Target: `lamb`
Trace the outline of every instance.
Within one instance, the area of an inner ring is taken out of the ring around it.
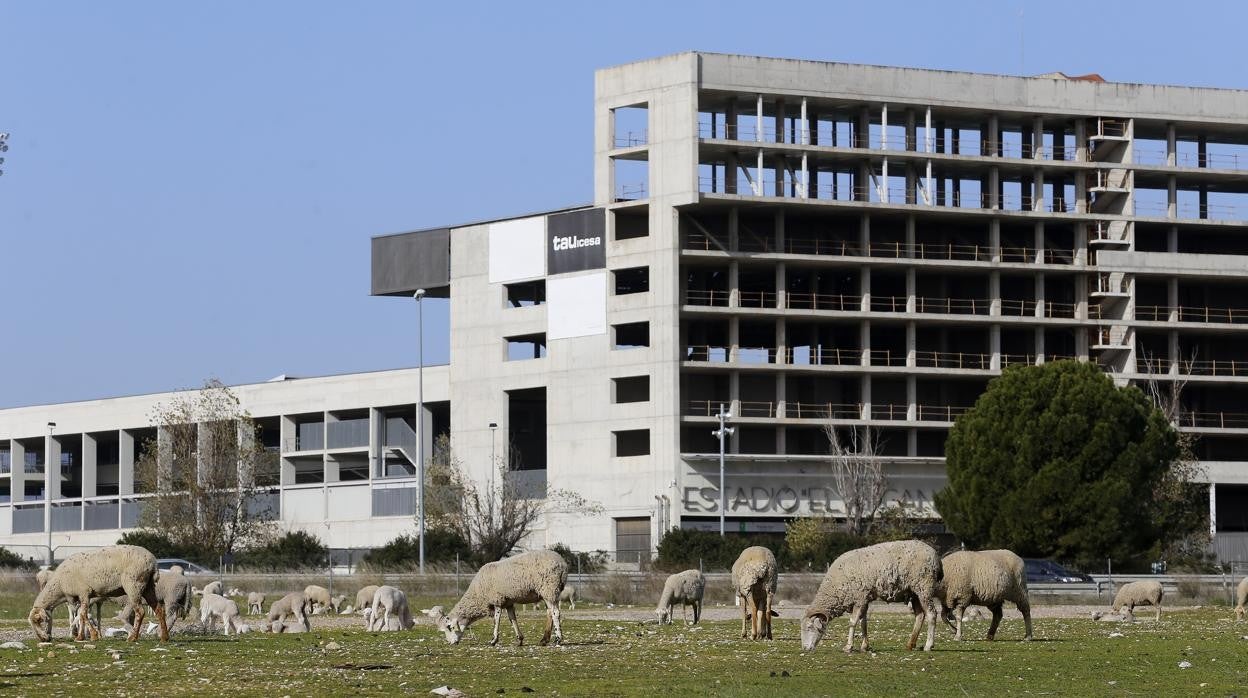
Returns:
[[[291,592],[272,604],[267,617],[270,624],[276,623],[281,624],[287,616],[292,616],[306,631],[310,631],[310,623],[308,618],[311,614],[311,604],[301,592]]]
[[[181,568],[175,565],[173,569],[161,572],[156,581],[156,595],[158,600],[164,604],[167,616],[168,627],[171,631],[177,620],[185,618],[191,610],[192,588],[189,578],[172,570]],[[127,628],[131,629],[135,619],[135,608],[126,603],[116,616]],[[150,635],[152,628],[150,624],[147,631]]]
[[[72,635],[76,637],[80,634],[80,629],[77,603],[70,601],[67,605],[68,616]],[[45,566],[40,569],[35,575],[37,586],[37,590],[42,590],[55,571]],[[98,629],[102,601],[97,600],[92,606],[94,607],[94,623]]]
[[[1237,604],[1235,608],[1236,618],[1237,621],[1243,621],[1245,614],[1245,607],[1248,602],[1248,577],[1245,577],[1237,586],[1236,594]]]
[[[967,605],[978,604],[988,607],[992,614],[992,621],[986,638],[993,641],[1002,617],[1002,607],[1005,600],[1014,603],[1024,615],[1026,626],[1025,640],[1032,640],[1029,603],[1025,588],[1019,589],[1019,579],[997,559],[1009,559],[1007,555],[1014,555],[1008,550],[979,552],[965,551],[954,552],[941,560],[943,577],[934,590],[935,596],[940,602],[946,621],[955,631],[955,640],[962,640],[962,624]],[[949,619],[951,608],[954,619]]]
[[[157,569],[155,557],[147,550],[138,546],[118,545],[75,554],[66,559],[47,582],[36,598],[28,619],[38,638],[42,641],[50,640],[52,626],[51,610],[63,603],[74,602],[79,603],[80,637],[85,627],[93,639],[99,639],[99,630],[87,622],[87,607],[93,598],[102,599],[125,595],[128,603],[136,609],[136,620],[128,639],[136,642],[144,613],[140,602],[145,602],[155,612],[162,642],[169,640],[164,604],[157,599],[156,592]]]
[[[693,625],[697,624],[700,618],[700,614],[705,587],[705,578],[699,570],[691,569],[668,576],[655,612],[659,617],[659,622],[668,624],[672,623],[672,607],[678,603],[682,605],[682,617],[687,623],[687,607],[693,605]]]
[[[378,585],[369,585],[362,588],[357,592],[355,606],[357,610],[364,610],[370,607],[374,595],[378,588]]]
[[[914,649],[923,621],[927,621],[928,631],[924,651],[930,651],[934,644],[936,613],[933,597],[937,584],[942,578],[942,562],[934,549],[920,541],[910,540],[882,543],[846,552],[834,560],[812,602],[805,612],[800,628],[803,650],[813,650],[822,639],[829,620],[851,610],[849,637],[844,650],[851,653],[856,629],[860,619],[863,626],[862,651],[869,650],[866,622],[869,603],[877,599],[889,601],[909,601],[914,615],[914,623],[907,649]]]
[[[223,583],[220,581],[215,581],[206,585],[201,589],[196,588],[192,590],[195,596],[201,596],[205,594],[210,594],[223,595]]]
[[[492,614],[494,619],[493,635],[490,644],[495,646],[499,639],[499,628],[502,612],[506,611],[519,645],[523,645],[523,636],[516,621],[514,604],[533,603],[540,599],[547,604],[547,623],[541,644],[548,644],[553,632],[556,643],[562,643],[561,617],[558,599],[567,581],[568,567],[561,555],[548,549],[524,553],[504,560],[488,563],[482,566],[459,601],[447,616],[439,613],[434,619],[452,645],[461,640],[466,628],[478,620]]]
[[[771,610],[777,586],[777,565],[774,555],[767,547],[753,546],[743,550],[732,566],[731,576],[736,594],[741,600],[743,618],[741,638],[772,639],[771,617],[779,614]]]
[[[342,613],[342,611],[345,607],[344,605],[348,597],[344,594],[340,594],[332,597],[330,607],[337,613]]]
[[[576,609],[577,586],[568,583],[560,594],[560,601],[569,603],[572,610]],[[537,604],[531,604],[531,610],[537,610]]]
[[[404,592],[394,587],[388,585],[379,587],[371,601],[369,612],[371,616],[368,620],[368,627],[369,631],[380,630],[391,630],[390,617],[393,613],[398,621],[398,629],[411,629],[415,624],[410,613],[407,598]]]
[[[318,605],[322,610],[327,609],[337,610],[333,605],[333,601],[328,590],[324,587],[317,585],[307,585],[303,591],[304,597],[312,604],[313,612],[315,613]]]
[[[247,594],[248,612],[249,615],[263,613],[263,606],[266,596],[263,592],[251,592]]]
[[[1111,611],[1116,612],[1125,607],[1124,615],[1128,619],[1134,620],[1133,611],[1135,606],[1151,605],[1156,607],[1155,621],[1160,621],[1161,602],[1164,593],[1161,583],[1157,581],[1137,581],[1124,584],[1118,589],[1111,606]]]
[[[232,627],[237,632],[243,632],[237,628],[239,624],[238,618],[239,612],[237,604],[231,599],[214,593],[204,593],[200,601],[200,622],[207,627],[211,627],[216,618],[220,618],[224,626],[224,634],[228,636]]]

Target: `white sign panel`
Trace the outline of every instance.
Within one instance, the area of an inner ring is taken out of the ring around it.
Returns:
[[[546,292],[547,298],[548,340],[606,334],[606,296],[607,272],[598,272],[583,275],[548,278]]]
[[[535,217],[488,224],[489,250],[489,283],[500,283],[541,277],[545,275],[546,248],[545,217]]]

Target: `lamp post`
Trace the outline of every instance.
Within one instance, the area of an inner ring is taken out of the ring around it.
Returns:
[[[719,424],[719,428],[711,433],[719,439],[719,470],[720,518],[720,533],[722,538],[725,534],[725,513],[727,501],[725,486],[725,437],[733,435],[734,428],[726,426],[726,421],[732,417],[731,413],[721,404],[717,417]]]
[[[49,568],[53,565],[54,560],[52,542],[51,510],[52,474],[53,470],[51,459],[53,434],[57,424],[50,420],[47,424],[48,430],[48,439],[45,445],[44,462],[45,474],[45,484],[44,491],[45,507],[44,524],[47,542],[48,556],[47,560]],[[59,464],[57,476],[59,476]]]
[[[494,473],[496,469],[495,437],[498,426],[497,422],[490,422],[488,426],[491,431],[491,450],[490,473],[490,494],[492,502],[494,495]]]
[[[418,313],[418,396],[416,420],[418,487],[419,564],[419,571],[423,575],[425,570],[425,464],[423,438],[424,431],[423,398],[423,301],[426,292],[423,288],[417,290],[413,296],[417,303]]]

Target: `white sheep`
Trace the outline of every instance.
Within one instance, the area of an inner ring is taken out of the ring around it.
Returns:
[[[705,578],[699,570],[690,569],[685,571],[668,576],[655,612],[659,617],[660,624],[670,624],[672,620],[672,607],[678,603],[682,605],[682,617],[687,623],[687,606],[693,606],[693,625],[698,624],[705,588]]]
[[[943,576],[935,588],[935,597],[940,601],[946,622],[955,630],[955,640],[961,640],[964,615],[968,606],[976,603],[985,606],[992,612],[992,621],[986,638],[990,641],[994,639],[1002,617],[1002,607],[1005,601],[1013,602],[1024,614],[1027,630],[1025,640],[1031,640],[1030,608],[1025,589],[1020,591],[1017,579],[1012,572],[998,561],[1003,551],[983,552],[959,551],[950,554],[941,560]]]
[[[1240,581],[1237,587],[1236,594],[1237,604],[1235,608],[1236,618],[1237,621],[1242,621],[1245,616],[1245,608],[1248,603],[1248,576]]]
[[[340,613],[347,607],[345,604],[348,597],[344,594],[332,596],[330,605],[335,613]]]
[[[249,615],[263,613],[263,606],[266,596],[263,592],[251,592],[247,594],[248,612]]]
[[[333,601],[328,590],[324,587],[317,585],[307,585],[303,591],[304,596],[312,606],[314,613],[318,612],[318,606],[322,612],[326,609],[336,610],[333,606]]]
[[[514,604],[533,603],[540,599],[547,604],[547,624],[542,640],[543,646],[549,642],[553,631],[556,643],[562,642],[561,616],[559,606],[559,596],[567,581],[568,567],[561,555],[548,549],[524,553],[504,560],[488,563],[482,566],[459,601],[447,616],[439,614],[435,619],[449,643],[456,644],[461,640],[466,628],[476,621],[493,613],[494,623],[491,645],[497,645],[502,612],[506,611],[518,643],[523,645],[523,636],[516,621]]]
[[[387,631],[393,629],[411,629],[414,625],[405,593],[401,590],[389,585],[379,587],[375,593],[369,608],[368,629],[372,631],[380,630]],[[393,627],[389,621],[392,614],[396,617],[398,627]]]
[[[1160,621],[1161,604],[1164,593],[1161,582],[1155,581],[1135,581],[1123,585],[1118,589],[1111,606],[1111,612],[1119,612],[1122,608],[1125,617],[1130,620],[1134,620],[1133,611],[1135,606],[1153,605],[1156,609],[1155,620]]]
[[[743,550],[732,566],[731,577],[735,592],[741,600],[743,617],[741,637],[772,639],[771,617],[779,615],[772,608],[778,582],[776,561],[774,555],[767,547],[753,546]]]
[[[1012,582],[1011,594],[1014,598],[1007,599],[1014,603],[1023,616],[1025,624],[1025,633],[1024,640],[1029,641],[1033,639],[1033,634],[1029,595],[1024,561],[1019,555],[1007,549],[993,549],[980,552],[991,557],[1010,574]]]
[[[71,601],[66,604],[71,633],[75,637],[79,637],[81,628],[79,622],[78,606],[76,602]],[[53,569],[43,566],[36,574],[37,591],[41,591],[54,573]],[[102,600],[95,600],[90,607],[94,611],[93,615],[89,613],[89,619],[93,618],[93,622],[97,629],[100,625],[100,616]]]
[[[200,601],[200,623],[211,629],[217,617],[222,620],[224,627],[224,634],[228,636],[232,627],[238,632],[237,628],[239,612],[236,602],[226,597],[211,593],[204,593]]]
[[[168,629],[172,630],[178,620],[185,618],[190,612],[192,605],[192,586],[189,578],[173,570],[182,568],[174,565],[174,569],[160,572],[156,582],[156,597],[165,607]],[[135,608],[127,603],[119,611],[116,617],[130,630],[135,620]],[[150,635],[154,624],[149,624],[147,631]]]
[[[569,603],[572,610],[575,610],[578,591],[576,586],[569,583],[560,594],[560,601]],[[537,610],[539,604],[532,604],[530,608],[533,610]]]
[[[379,586],[377,585],[367,585],[359,590],[356,595],[355,608],[359,611],[363,611],[370,607],[373,597]]]
[[[223,595],[223,583],[218,580],[205,585],[202,589],[194,589],[194,596],[201,596],[205,594],[210,594]]]
[[[267,616],[270,623],[283,624],[286,616],[292,616],[305,631],[310,631],[310,625],[311,605],[301,592],[291,592],[273,603]]]
[[[138,546],[118,545],[74,554],[62,562],[37,596],[28,619],[38,638],[45,642],[51,637],[52,623],[51,611],[57,606],[70,601],[79,603],[80,634],[83,628],[88,629],[93,639],[99,639],[99,630],[87,621],[87,607],[93,598],[102,599],[125,595],[128,603],[136,609],[136,620],[129,637],[129,641],[136,641],[144,612],[140,603],[144,602],[153,609],[158,621],[161,641],[166,641],[168,637],[164,604],[156,598],[157,569],[155,557],[147,550]]]
[[[866,622],[869,603],[877,599],[896,602],[909,602],[914,616],[914,623],[907,649],[914,649],[925,618],[928,628],[924,651],[930,651],[934,645],[936,610],[933,594],[942,574],[941,560],[934,549],[922,541],[909,540],[882,543],[846,552],[832,562],[812,602],[805,612],[801,628],[803,650],[813,650],[823,637],[830,619],[852,610],[848,640],[844,648],[846,652],[852,651],[855,632],[860,620],[863,627],[862,651],[869,650]]]

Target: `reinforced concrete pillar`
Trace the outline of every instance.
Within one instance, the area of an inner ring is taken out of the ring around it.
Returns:
[[[91,434],[83,433],[81,443],[81,482],[82,486],[81,497],[96,497],[98,476],[98,451],[96,438]]]
[[[119,431],[118,476],[118,492],[121,496],[134,494],[135,440],[132,433],[124,429]]]

